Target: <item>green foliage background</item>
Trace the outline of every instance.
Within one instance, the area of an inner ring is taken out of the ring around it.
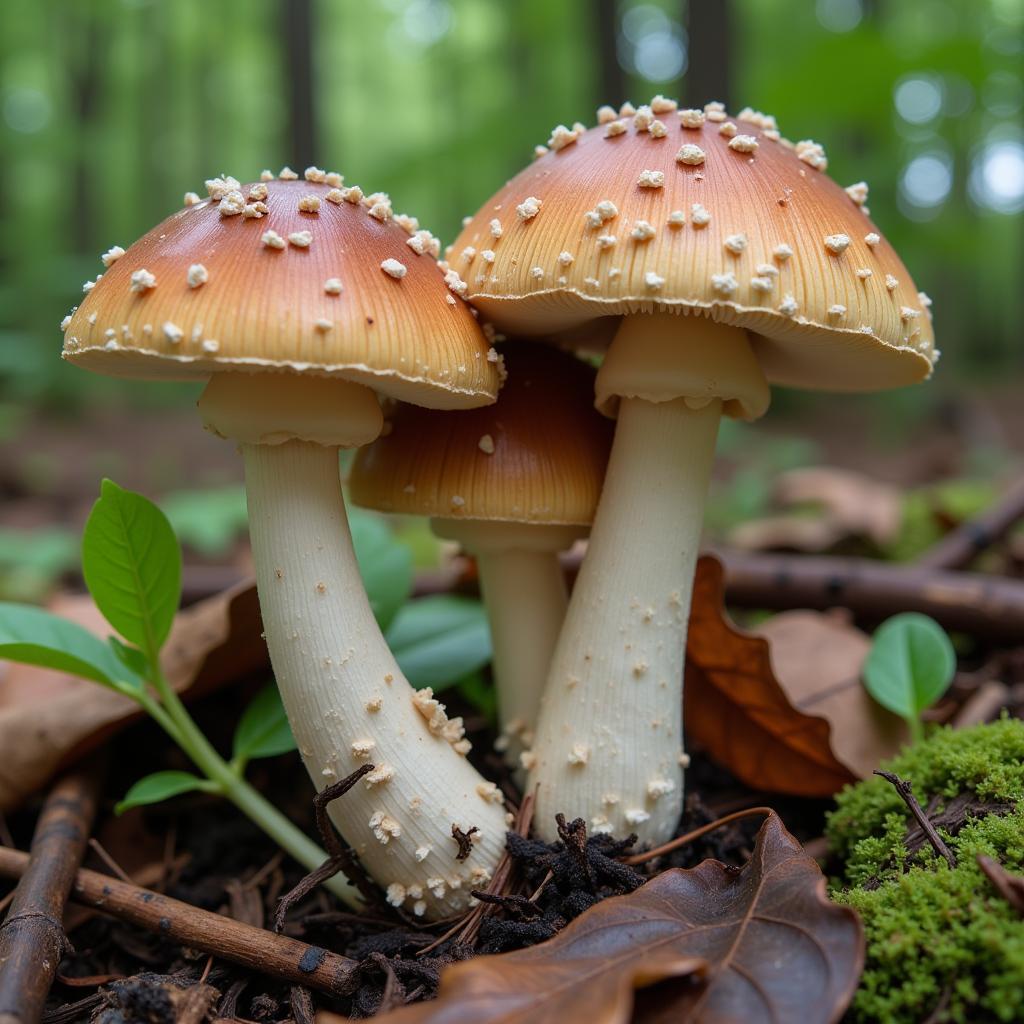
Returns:
[[[1019,68],[1024,7],[1019,0],[699,0],[651,4],[578,0],[128,0],[9,0],[0,6],[0,342],[0,385],[7,400],[132,400],[134,385],[95,378],[59,365],[59,319],[80,296],[81,282],[102,270],[97,255],[114,242],[125,245],[179,206],[182,194],[218,171],[250,179],[264,166],[317,164],[340,170],[350,182],[392,193],[397,208],[411,212],[449,241],[461,219],[522,165],[556,122],[591,121],[598,103],[648,98],[659,90],[697,104],[713,97],[692,90],[713,87],[736,109],[747,104],[776,114],[785,135],[823,140],[838,181],[869,180],[872,210],[924,289],[935,297],[937,326],[948,369],[994,373],[1020,367],[1022,217],[984,210],[967,196],[971,166],[987,138],[1021,139]],[[616,34],[637,9],[659,9],[689,50],[691,72],[667,81],[649,81],[618,67],[601,41],[603,24]],[[952,191],[938,210],[908,212],[897,202],[897,182],[909,159],[937,147],[951,157]],[[944,112],[925,126],[903,123],[894,109],[893,88],[907,74],[929,76],[945,95]],[[310,7],[309,59],[289,48],[287,19]],[[724,54],[695,80],[694,62],[721,43]],[[835,29],[852,9],[856,26]],[[185,400],[184,390],[163,391],[171,401]],[[148,386],[145,402],[162,392]]]

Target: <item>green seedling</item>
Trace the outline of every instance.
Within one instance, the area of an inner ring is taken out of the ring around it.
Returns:
[[[182,555],[176,535],[163,511],[145,498],[104,479],[99,497],[87,522],[82,541],[82,572],[94,602],[116,633],[104,641],[77,624],[36,607],[0,602],[0,657],[73,674],[119,692],[138,703],[189,757],[199,772],[161,771],[137,780],[117,806],[118,813],[132,807],[156,803],[189,792],[203,792],[226,797],[299,862],[312,871],[328,856],[244,780],[248,761],[294,751],[296,745],[275,685],[265,687],[245,710],[235,732],[231,760],[224,759],[205,738],[162,673],[159,654],[169,634],[180,602]],[[352,532],[371,604],[401,667],[415,686],[431,686],[440,691],[480,672],[490,662],[491,646],[486,614],[478,601],[441,595],[410,600],[413,578],[410,552],[377,517],[358,512],[352,516]],[[358,905],[355,891],[338,875],[327,885],[348,903]],[[481,683],[472,694],[483,705],[489,696]]]
[[[951,641],[941,626],[929,617],[916,613],[904,613],[892,617],[882,624],[875,633],[872,646],[863,666],[863,680],[868,691],[879,704],[903,718],[908,723],[913,743],[919,742],[925,736],[920,714],[940,699],[952,681],[956,667],[956,657]]]
[[[120,803],[119,809],[155,802],[190,791],[212,792],[229,800],[308,870],[314,870],[327,859],[326,853],[244,780],[244,768],[250,759],[289,750],[293,742],[282,735],[288,727],[275,694],[265,690],[245,712],[235,736],[233,758],[226,761],[206,739],[165,677],[159,656],[169,634],[180,602],[182,558],[178,541],[165,515],[150,501],[105,479],[82,536],[82,572],[94,603],[117,634],[104,641],[77,624],[37,608],[0,603],[0,657],[74,674],[120,693],[138,703],[192,761],[200,774],[181,771],[156,773],[137,782]],[[358,907],[358,897],[344,878],[337,875],[328,885],[349,904]]]

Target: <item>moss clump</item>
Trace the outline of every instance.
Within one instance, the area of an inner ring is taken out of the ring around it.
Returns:
[[[892,785],[877,777],[846,788],[839,796],[825,833],[843,862],[843,873],[833,884],[833,899],[857,908],[864,921],[867,944],[865,971],[850,1014],[853,1021],[919,1022],[926,1019],[941,1003],[946,1007],[936,1020],[977,1023],[1020,1021],[1024,997],[1024,920],[993,888],[976,864],[978,853],[994,857],[1010,872],[1024,874],[1024,722],[1007,719],[957,732],[945,728],[884,766],[910,782],[923,807],[939,797],[933,816],[957,798],[971,800],[964,825],[938,829],[959,863],[954,870],[926,844],[908,858],[905,839],[913,821]],[[985,805],[999,805],[1000,813],[986,813]]]

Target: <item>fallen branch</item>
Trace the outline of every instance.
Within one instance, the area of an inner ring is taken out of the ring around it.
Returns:
[[[918,566],[935,569],[960,569],[966,567],[982,552],[998,543],[1019,522],[1024,518],[1024,478],[1015,484],[993,505],[978,516],[965,522],[947,534],[915,561]]]
[[[725,567],[726,599],[730,605],[777,610],[797,608],[824,610],[840,606],[878,621],[899,612],[914,611],[927,614],[948,629],[959,630],[987,639],[1018,642],[1024,631],[1024,582],[979,574],[939,570],[915,565],[896,565],[855,558],[758,554],[723,551],[715,552]]]
[[[876,769],[873,774],[880,776],[892,785],[920,826],[936,853],[944,858],[952,870],[958,866],[955,856],[938,833],[928,816],[912,792],[912,784],[893,773],[887,771]]]
[[[120,920],[181,944],[280,979],[330,994],[345,994],[356,968],[354,961],[300,941],[247,925],[93,871],[78,870],[70,897],[77,903],[92,907]],[[30,855],[20,851],[0,848],[0,876],[18,878],[25,873]]]
[[[1024,917],[1024,878],[1011,874],[998,862],[991,857],[979,853],[976,858],[977,864],[996,890],[1020,915]]]
[[[9,914],[0,929],[0,1024],[31,1024],[38,1020],[63,955],[69,948],[62,922],[67,898],[84,853],[96,811],[101,773],[94,763],[61,779],[50,792],[38,819],[25,869],[14,895]]]
[[[313,801],[317,829],[328,858],[317,868],[303,877],[293,888],[279,899],[274,918],[274,931],[279,933],[283,930],[286,916],[292,907],[312,891],[340,872],[348,878],[361,894],[369,907],[379,907],[381,903],[379,892],[370,880],[350,848],[342,842],[328,816],[327,808],[330,803],[346,794],[364,776],[374,769],[374,764],[365,764],[345,778],[327,787],[315,795]]]

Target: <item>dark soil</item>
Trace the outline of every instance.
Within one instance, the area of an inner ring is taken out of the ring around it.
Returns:
[[[562,841],[549,845],[510,833],[507,846],[516,866],[508,894],[491,900],[487,915],[468,941],[459,933],[422,955],[452,923],[424,926],[387,907],[353,915],[319,888],[288,910],[284,932],[361,962],[353,993],[338,1001],[260,976],[99,915],[71,907],[66,926],[75,951],[64,958],[43,1019],[49,1024],[161,1024],[218,1019],[265,1022],[304,1021],[318,1008],[360,1017],[435,994],[441,969],[479,953],[504,952],[544,941],[599,900],[636,889],[649,875],[668,866],[690,866],[709,856],[738,866],[748,858],[760,820],[755,817],[717,831],[664,859],[632,869],[614,858],[632,850],[630,837],[588,836],[583,821],[563,822]],[[261,927],[271,927],[279,899],[302,879],[302,873],[254,826],[227,804],[207,796],[190,796],[114,818],[111,806],[136,777],[154,770],[185,766],[182,756],[152,724],[142,723],[113,742],[106,802],[94,832],[108,857],[134,880],[189,903]],[[763,802],[705,759],[696,756],[687,781],[691,793],[679,834],[740,807]],[[249,778],[294,820],[315,833],[309,783],[296,755],[252,764]],[[820,835],[825,801],[773,800],[791,829],[804,839]],[[201,724],[216,741],[226,745],[239,697],[237,692],[209,699],[196,710]],[[28,807],[8,822],[15,844],[27,848],[38,807]],[[471,707],[456,707],[476,729],[475,750],[490,750],[489,738]],[[109,873],[111,869],[93,850],[86,865]],[[481,767],[494,777],[497,757],[488,754]]]

